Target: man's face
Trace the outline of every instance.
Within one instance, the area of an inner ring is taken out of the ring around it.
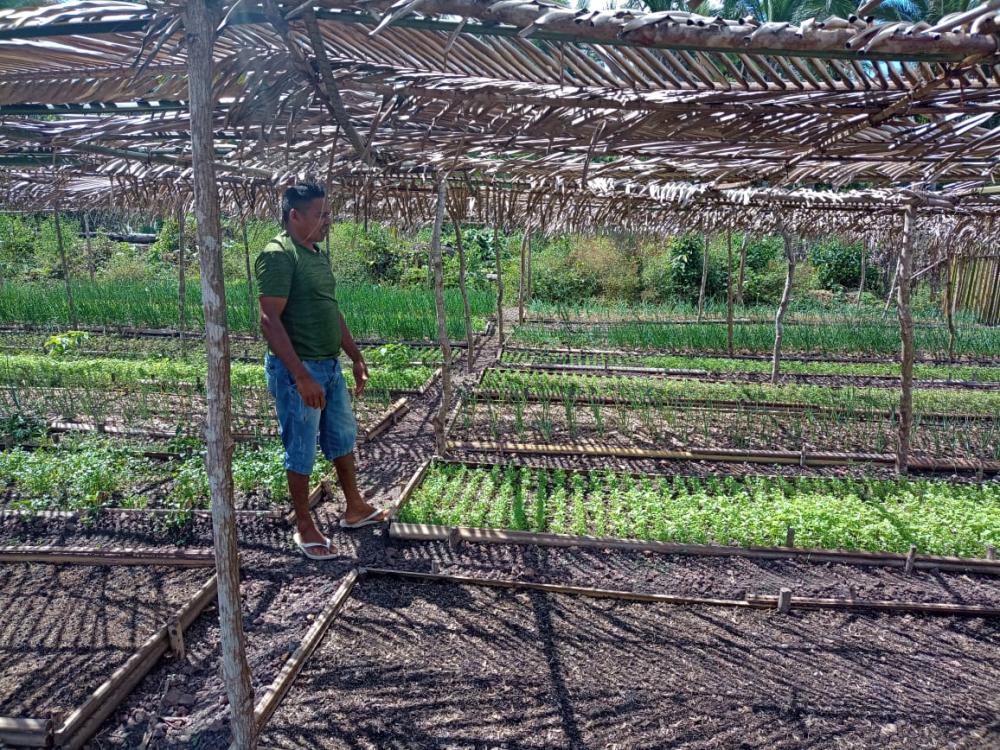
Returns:
[[[331,212],[325,198],[316,198],[300,210],[293,208],[289,214],[290,225],[305,242],[314,243],[320,243],[326,238],[331,224]]]

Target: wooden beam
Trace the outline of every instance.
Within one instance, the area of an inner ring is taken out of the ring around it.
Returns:
[[[121,566],[130,565],[158,565],[178,567],[210,567],[215,565],[214,555],[211,550],[167,550],[128,548],[98,548],[43,546],[17,546],[13,547],[0,547],[0,562],[38,562],[54,564],[109,565]]]

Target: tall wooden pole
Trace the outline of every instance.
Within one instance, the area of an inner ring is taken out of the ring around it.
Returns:
[[[176,210],[176,220],[178,224],[178,285],[179,327],[182,332],[186,330],[186,250],[185,246],[186,214],[183,202],[179,200]]]
[[[747,249],[749,238],[749,234],[744,232],[741,242],[740,251],[739,272],[736,295],[737,304],[742,307],[744,303],[744,292]]]
[[[778,384],[783,331],[783,320],[789,306],[797,259],[795,249],[790,237],[786,232],[782,233],[788,265],[785,283],[780,303],[775,316],[775,337],[772,358],[771,384]]]
[[[734,356],[733,290],[733,263],[732,240],[732,231],[728,229],[727,234],[727,348],[730,356]]]
[[[866,260],[867,240],[861,244],[861,261],[860,280],[858,292],[857,306],[860,308],[862,305],[863,294],[866,284]]]
[[[224,282],[219,202],[214,164],[213,129],[214,32],[221,20],[222,2],[218,0],[190,0],[185,7],[185,40],[188,51],[187,59],[194,190],[207,356],[206,399],[206,465],[209,478],[218,587],[218,597],[223,673],[230,708],[233,745],[239,750],[252,750],[256,745],[252,690],[246,653],[240,601],[240,575],[231,465],[233,443],[231,431],[230,354]]]
[[[900,250],[898,268],[898,294],[897,298],[901,340],[901,395],[900,400],[896,470],[898,474],[907,474],[910,443],[912,416],[912,399],[914,354],[914,344],[913,323],[910,304],[911,285],[913,262],[913,248],[915,225],[915,208],[911,203],[905,210],[902,242]]]
[[[504,320],[503,316],[504,286],[502,274],[502,254],[499,241],[498,226],[494,225],[493,243],[495,254],[495,261],[497,280],[497,305],[496,303],[497,317],[498,347],[497,356],[500,357],[504,341]]]
[[[450,212],[451,220],[454,226],[456,245],[459,258],[459,287],[463,305],[463,316],[467,349],[466,362],[466,371],[471,373],[473,368],[474,350],[474,341],[472,329],[470,308],[467,291],[466,274],[466,258],[463,245],[461,227],[454,212]]]
[[[698,299],[697,320],[700,324],[703,318],[705,295],[708,272],[708,249],[709,237],[706,233],[703,237],[703,248],[702,269]]]
[[[533,292],[533,276],[532,272],[533,260],[533,246],[532,235],[529,233],[527,241],[526,264],[526,287],[525,296],[526,304],[530,305]]]
[[[88,259],[88,267],[90,282],[95,282],[96,264],[95,259],[93,254],[91,233],[89,221],[89,212],[84,212],[83,216],[85,240],[86,251]]]
[[[451,372],[452,354],[447,326],[443,287],[443,266],[441,246],[441,235],[445,211],[446,193],[447,188],[444,176],[439,176],[436,187],[437,191],[436,207],[429,256],[429,264],[433,273],[435,303],[439,343],[442,353],[442,397],[439,409],[432,419],[435,435],[436,448],[438,456],[444,456],[446,452],[446,442],[445,427],[452,400]]]
[[[525,228],[520,248],[520,267],[518,291],[518,322],[523,323],[525,319],[526,267],[526,249],[531,226]]]
[[[56,233],[58,249],[60,254],[62,270],[67,298],[68,310],[71,326],[74,328],[78,327],[78,319],[72,292],[70,268],[68,262],[65,247],[60,218],[60,207],[57,199],[54,208],[54,221]]]
[[[254,288],[247,228],[246,217],[241,211],[241,231],[244,248],[246,281],[247,281],[247,300],[250,328],[255,339],[259,334],[259,329],[257,325],[256,316],[257,306],[255,302]],[[326,242],[326,253],[329,258],[329,238],[327,235]]]

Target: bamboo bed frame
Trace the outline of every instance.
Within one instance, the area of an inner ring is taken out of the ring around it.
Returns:
[[[184,652],[183,634],[214,599],[217,591],[217,577],[213,574],[180,610],[155,632],[78,707],[66,715],[58,718],[12,717],[0,717],[0,742],[16,746],[43,747],[55,747],[71,750],[82,748],[105,720],[153,668],[167,651],[182,659]],[[127,562],[113,564],[179,564],[176,559],[172,562],[162,562],[167,558],[150,555],[145,558],[133,557]],[[83,562],[82,557],[77,555],[76,559],[49,559],[45,562]],[[108,565],[107,558],[98,557],[86,564]],[[141,551],[128,550],[134,554]]]
[[[526,545],[643,551],[665,554],[718,557],[743,557],[759,559],[788,559],[820,564],[830,563],[863,566],[900,567],[908,572],[917,569],[1000,575],[1000,562],[996,558],[996,546],[986,546],[984,558],[969,558],[946,556],[917,555],[914,547],[907,553],[852,551],[794,547],[794,529],[789,527],[784,547],[745,547],[710,544],[685,544],[606,537],[598,537],[473,527],[458,527],[429,524],[415,524],[400,522],[399,515],[436,459],[428,459],[421,464],[404,486],[390,513],[388,534],[390,538],[412,541],[448,541],[453,547],[460,543]],[[474,463],[465,465],[492,466]],[[460,464],[466,462],[446,462]]]

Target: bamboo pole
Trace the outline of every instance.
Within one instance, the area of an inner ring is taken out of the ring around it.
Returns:
[[[530,226],[525,228],[521,243],[520,250],[519,282],[518,285],[518,323],[524,323],[525,319],[525,300],[526,252],[526,248],[530,231]]]
[[[734,315],[733,306],[733,264],[732,241],[732,233],[731,229],[727,231],[727,349],[730,356],[734,355],[734,332],[733,328],[734,324],[733,319]]]
[[[68,311],[71,325],[75,329],[79,324],[71,287],[71,276],[68,262],[65,247],[60,218],[60,209],[57,197],[54,208],[54,221],[58,248],[60,255],[68,306]]]
[[[529,233],[527,243],[526,268],[526,303],[529,305],[532,299],[533,287],[533,275],[532,271],[533,259],[533,243],[531,234]]]
[[[499,241],[499,237],[498,226],[494,226],[493,244],[494,246],[495,257],[497,292],[497,324],[498,338],[497,357],[500,357],[502,351],[504,340],[504,317],[503,312],[504,290],[504,286],[502,274],[502,253]]]
[[[84,212],[83,217],[85,240],[86,251],[88,259],[88,267],[90,282],[95,282],[96,264],[95,259],[93,254],[92,243],[89,221],[89,212]]]
[[[954,320],[955,310],[955,276],[956,272],[955,255],[951,246],[947,247],[948,259],[947,277],[945,295],[945,312],[949,335],[948,348],[948,357],[949,361],[953,362],[955,357],[956,339],[956,329]]]
[[[443,289],[443,267],[441,245],[441,233],[445,210],[447,185],[444,176],[439,176],[437,182],[437,198],[429,257],[429,263],[434,277],[434,293],[439,341],[442,353],[442,395],[440,407],[432,419],[434,430],[437,455],[445,456],[447,450],[445,424],[451,407],[452,395],[451,373],[452,353],[448,332]]]
[[[788,264],[785,283],[780,303],[775,316],[775,335],[772,358],[771,384],[777,384],[779,379],[781,348],[782,342],[784,317],[789,306],[796,265],[796,253],[792,241],[786,231],[782,233],[785,249],[785,253]]]
[[[867,259],[866,252],[868,242],[866,241],[861,244],[861,265],[860,280],[858,292],[857,307],[862,307],[863,294],[866,282],[866,272],[867,268],[866,263]]]
[[[749,240],[749,234],[744,232],[741,240],[739,266],[739,273],[737,287],[737,304],[742,307],[744,303],[745,272],[746,268],[747,251]]]
[[[471,373],[473,369],[474,345],[470,309],[467,290],[466,277],[466,258],[462,238],[461,227],[454,212],[449,210],[450,217],[454,227],[457,251],[459,258],[459,287],[463,305],[463,318],[467,348],[466,357],[466,372]]]
[[[703,319],[704,309],[705,293],[706,289],[708,272],[708,265],[709,237],[707,233],[703,235],[702,269],[698,299],[697,318],[697,322],[701,323]]]
[[[910,444],[910,436],[913,417],[912,392],[913,384],[914,350],[913,322],[910,304],[911,283],[913,260],[913,245],[915,226],[915,208],[911,203],[905,210],[902,242],[900,248],[898,268],[898,314],[901,338],[901,389],[899,413],[898,440],[896,460],[896,473],[907,474]]]
[[[221,20],[221,7],[211,0],[192,0],[185,5],[185,39],[188,49],[187,58],[193,176],[207,356],[206,464],[209,478],[218,587],[219,618],[223,673],[231,714],[231,730],[237,750],[252,750],[256,745],[252,690],[246,652],[240,601],[239,557],[231,464],[232,454],[229,338],[224,282],[218,190],[213,160],[214,64],[214,32]]]
[[[158,565],[182,567],[210,567],[214,565],[214,556],[209,550],[167,550],[159,549],[63,547],[47,545],[48,546],[17,546],[0,548],[0,562],[42,562],[54,564],[109,565]]]
[[[176,210],[176,219],[178,223],[178,272],[179,292],[178,296],[179,314],[179,328],[182,332],[186,330],[186,265],[185,232],[186,217],[183,202],[179,201]]]
[[[259,334],[259,329],[257,325],[257,318],[256,314],[257,306],[255,302],[254,288],[247,228],[245,214],[241,213],[240,224],[241,222],[241,231],[244,248],[245,269],[247,284],[247,301],[250,326],[254,338],[258,338]],[[327,236],[327,254],[329,257],[329,239]]]

